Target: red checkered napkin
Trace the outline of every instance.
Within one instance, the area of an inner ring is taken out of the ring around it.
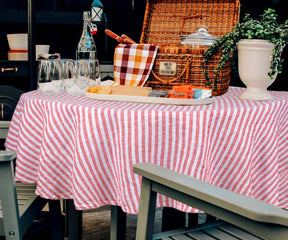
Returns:
[[[114,61],[114,76],[115,82],[120,85],[133,86],[143,86],[147,80],[152,69],[156,56],[158,50],[158,46],[155,46],[147,44],[120,44],[115,48]]]

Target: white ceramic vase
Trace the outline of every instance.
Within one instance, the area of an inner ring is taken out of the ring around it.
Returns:
[[[240,99],[253,100],[269,100],[273,99],[271,95],[267,90],[267,87],[271,85],[277,76],[272,79],[267,75],[270,70],[270,63],[272,52],[274,48],[274,44],[267,41],[268,40],[248,39],[244,39],[237,42],[238,54],[238,64],[239,74],[242,81],[247,87],[239,96]]]

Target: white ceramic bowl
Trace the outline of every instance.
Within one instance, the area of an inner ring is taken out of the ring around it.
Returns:
[[[13,61],[27,61],[28,59],[28,52],[16,52],[18,51],[13,52],[9,51],[8,54],[8,60]]]
[[[28,34],[7,34],[8,43],[11,50],[28,50]]]
[[[36,45],[36,59],[38,58],[40,54],[49,54],[49,51],[50,45]]]

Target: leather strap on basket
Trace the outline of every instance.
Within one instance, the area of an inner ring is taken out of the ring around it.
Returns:
[[[176,78],[169,80],[167,80],[163,79],[156,75],[156,74],[152,69],[152,73],[155,78],[156,79],[161,82],[162,82],[163,85],[167,85],[172,83],[178,80],[186,73],[185,80],[186,78],[186,84],[188,84],[189,75],[189,71],[191,63],[192,62],[188,61],[187,62],[183,70],[180,75],[179,74]]]
[[[203,16],[200,14],[194,14],[196,15],[192,15],[187,17],[183,17],[182,20],[180,31],[181,32],[182,32],[184,27],[185,21],[185,20],[193,18],[198,18],[202,19]]]

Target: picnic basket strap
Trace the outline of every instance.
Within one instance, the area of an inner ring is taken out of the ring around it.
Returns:
[[[162,79],[158,76],[157,75],[152,69],[152,72],[153,76],[159,81],[160,81],[165,85],[172,83],[180,79],[185,73],[186,71],[186,83],[188,83],[189,73],[189,71],[191,63],[188,59],[187,62],[182,72],[181,73],[181,74],[174,78],[170,80],[166,80]]]

